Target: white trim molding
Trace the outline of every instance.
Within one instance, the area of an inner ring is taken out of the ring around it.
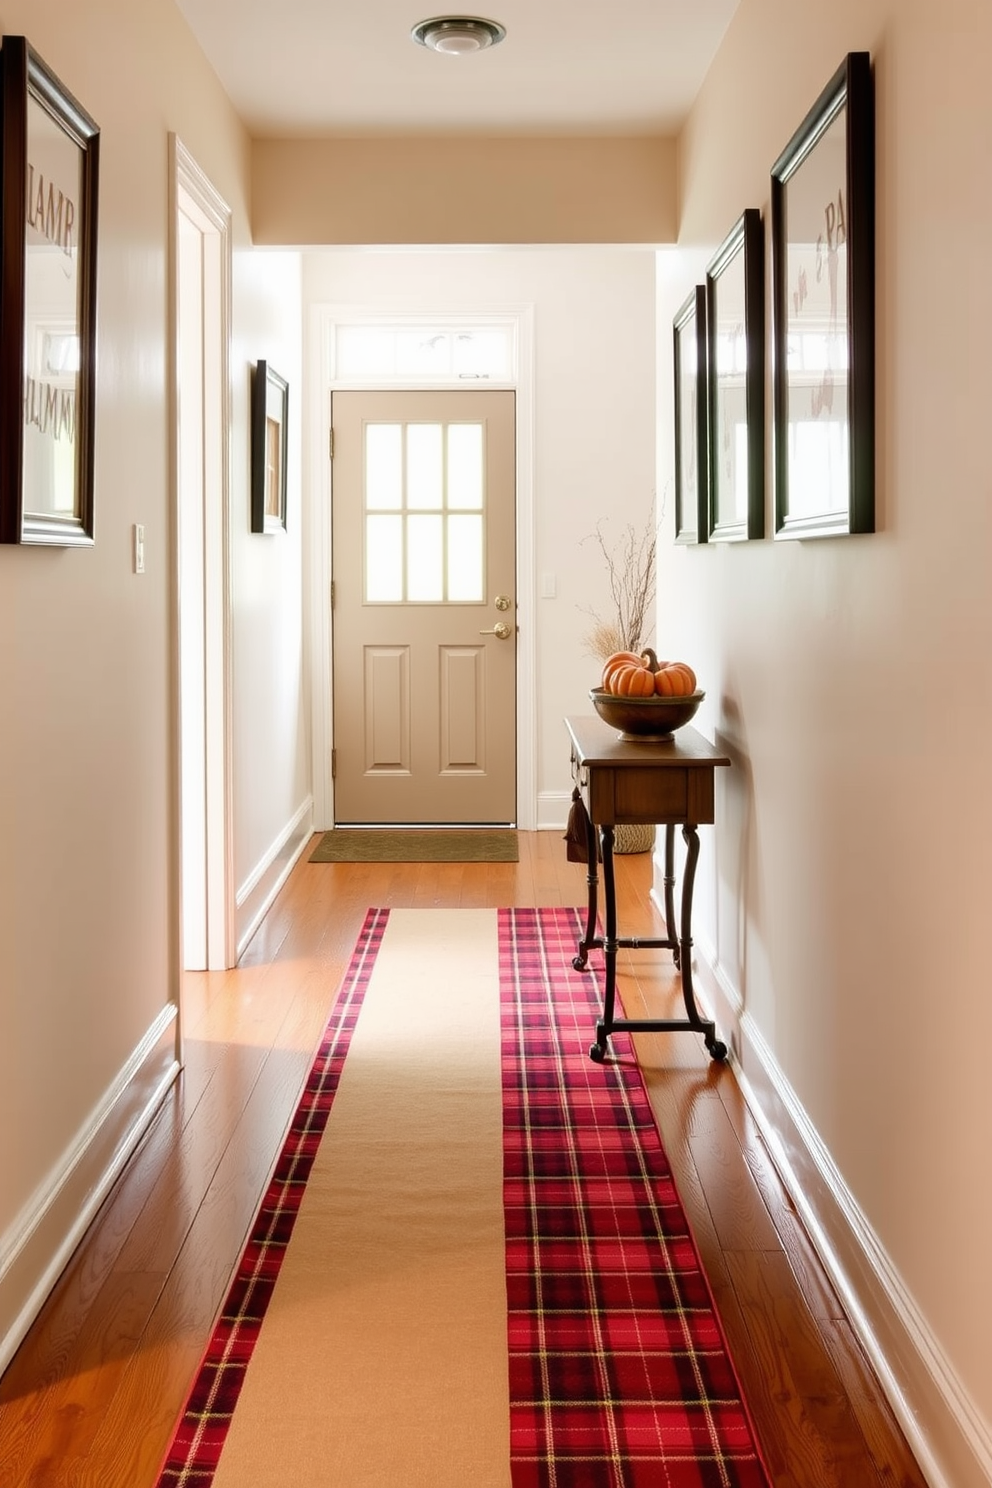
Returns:
[[[176,1049],[177,1008],[171,1004],[164,1007],[59,1161],[0,1240],[0,1373],[6,1368],[59,1276],[144,1133],[179,1070]]]
[[[174,716],[173,731],[173,841],[177,1003],[182,962],[181,817],[180,575],[179,492],[180,488],[178,355],[179,277],[179,212],[195,215],[203,232],[216,236],[219,246],[218,327],[218,366],[213,370],[218,400],[217,427],[212,429],[217,454],[219,502],[208,501],[204,524],[205,684],[206,715],[205,738],[207,966],[215,970],[235,965],[233,808],[232,565],[230,530],[230,489],[232,418],[230,368],[232,325],[232,215],[229,207],[176,134],[170,134],[170,386],[172,551]]]
[[[295,814],[239,888],[236,897],[238,929],[236,958],[240,958],[309,842],[313,829],[313,797],[308,795]]]

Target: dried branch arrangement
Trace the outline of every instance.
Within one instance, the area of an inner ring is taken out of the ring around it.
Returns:
[[[653,630],[656,589],[656,528],[653,510],[641,532],[631,524],[627,525],[620,540],[612,547],[608,546],[601,521],[585,541],[596,541],[605,560],[613,612],[605,615],[593,608],[585,609],[594,623],[583,639],[591,654],[603,660],[619,651],[629,651],[640,654],[649,643]]]

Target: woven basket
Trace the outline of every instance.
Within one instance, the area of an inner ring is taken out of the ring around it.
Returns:
[[[647,852],[652,850],[655,842],[656,828],[653,824],[618,824],[614,831],[614,854],[631,854]]]

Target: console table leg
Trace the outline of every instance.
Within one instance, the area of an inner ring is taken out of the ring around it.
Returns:
[[[727,1047],[716,1038],[715,1023],[701,1018],[695,1001],[692,982],[691,938],[691,909],[695,874],[699,853],[698,831],[694,825],[686,824],[681,831],[687,848],[687,855],[683,875],[680,938],[681,963],[680,967],[684,1003],[690,1023],[704,1034],[706,1046],[713,1058],[719,1060],[726,1057]]]
[[[681,956],[676,929],[674,894],[675,879],[674,858],[674,824],[668,823],[665,829],[664,898],[667,934],[673,945],[673,958],[676,969],[680,969]]]
[[[585,932],[572,963],[575,970],[583,970],[587,967],[589,949],[595,944],[598,894],[598,876],[597,865],[598,851],[596,830],[587,814],[586,821],[587,855],[587,911]]]
[[[613,825],[604,825],[601,829],[604,896],[604,917],[605,921],[603,942],[605,977],[603,1018],[597,1023],[596,1042],[590,1049],[590,1057],[597,1062],[603,1062],[606,1051],[606,1041],[613,1028],[615,1007],[617,940],[615,883],[613,858],[614,830]]]

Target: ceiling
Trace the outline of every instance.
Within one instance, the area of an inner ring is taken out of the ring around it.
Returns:
[[[437,13],[410,0],[268,0],[176,0],[252,136],[289,137],[414,133],[671,135],[679,129],[740,0],[624,0],[623,5],[593,4],[591,0],[495,0],[483,14],[506,27],[506,39],[496,48],[469,56],[440,55],[414,43],[409,34],[416,23]]]

